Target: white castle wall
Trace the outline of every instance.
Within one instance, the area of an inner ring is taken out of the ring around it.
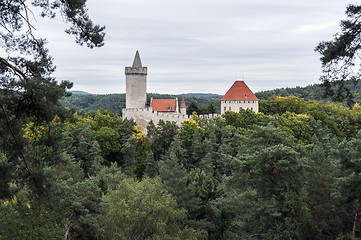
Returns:
[[[154,111],[154,113],[151,108],[133,108],[129,109],[127,108],[123,108],[122,111],[122,115],[124,119],[131,119],[133,118],[136,123],[146,128],[151,120],[156,124],[161,120],[165,121],[176,122],[176,123],[179,127],[183,121],[188,120],[192,117],[190,116],[178,113],[167,113]],[[204,118],[211,118],[219,116],[221,116],[217,114],[211,114],[207,115],[200,115],[197,117]]]
[[[245,109],[249,109],[255,112],[256,113],[258,113],[259,110],[258,105],[258,101],[240,101],[236,100],[232,101],[226,100],[228,101],[221,101],[221,114],[222,114],[227,111],[239,112],[241,108],[247,110]]]

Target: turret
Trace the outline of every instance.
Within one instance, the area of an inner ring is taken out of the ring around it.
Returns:
[[[146,85],[147,67],[143,67],[141,61],[140,56],[137,50],[133,63],[132,67],[125,67],[126,83],[126,108],[145,108],[147,99],[146,94]]]
[[[183,97],[180,107],[180,111],[181,115],[186,115],[186,106],[184,98]]]

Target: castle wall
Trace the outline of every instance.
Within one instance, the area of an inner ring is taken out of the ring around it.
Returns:
[[[191,116],[174,113],[153,112],[151,108],[135,108],[131,109],[123,108],[122,111],[122,115],[124,119],[134,119],[134,120],[137,124],[142,126],[145,128],[147,127],[149,122],[152,120],[154,124],[157,124],[160,120],[174,122],[175,122],[179,127],[184,120],[188,120],[192,117]],[[207,115],[201,115],[197,117],[204,118],[211,118],[219,116],[218,114],[211,114]]]
[[[186,108],[180,108],[180,112],[182,115],[186,115]]]
[[[222,114],[227,111],[239,112],[241,108],[247,110],[245,109],[249,109],[255,112],[256,113],[258,113],[259,109],[258,105],[258,101],[240,101],[236,100],[232,101],[226,100],[228,101],[221,101],[221,114]]]

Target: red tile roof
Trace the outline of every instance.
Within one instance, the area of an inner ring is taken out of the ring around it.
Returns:
[[[235,81],[234,83],[224,96],[222,97],[221,101],[226,100],[243,100],[241,101],[249,100],[253,101],[255,100],[259,100],[248,87],[245,83],[244,81]]]
[[[174,112],[175,110],[175,103],[176,103],[175,99],[153,99],[151,105],[153,111],[168,112],[168,106],[171,106],[171,111]]]
[[[181,103],[180,108],[186,108],[186,106],[184,98],[183,98]]]

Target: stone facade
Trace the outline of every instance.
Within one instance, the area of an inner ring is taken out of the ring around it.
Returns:
[[[152,100],[149,107],[147,107],[146,79],[147,73],[147,68],[143,67],[140,58],[139,53],[137,50],[132,67],[125,67],[126,83],[126,108],[122,108],[122,114],[123,118],[128,119],[133,118],[137,124],[142,126],[146,128],[151,120],[156,124],[162,119],[164,121],[171,121],[176,122],[179,126],[182,121],[190,119],[186,114],[186,107],[183,99],[182,105],[181,112],[179,112],[178,102],[178,98],[170,100],[175,103],[173,109],[169,112],[165,111],[160,112],[152,110]]]
[[[147,99],[146,94],[146,85],[147,67],[143,67],[140,58],[138,51],[137,50],[135,57],[132,67],[125,67],[126,83],[126,108],[145,108]]]
[[[127,109],[123,108],[122,111],[123,117],[129,119],[133,118],[136,123],[144,127],[148,126],[148,123],[152,120],[155,124],[159,122],[159,120],[176,122],[176,124],[180,126],[181,122],[185,120],[189,120],[192,116],[185,115],[172,113],[160,112],[154,111],[150,108],[137,108]],[[200,115],[197,117],[204,118],[212,118],[220,116],[219,114],[210,114],[208,115]]]
[[[255,112],[256,113],[258,113],[258,101],[250,101],[232,100],[223,100],[225,101],[221,101],[221,114],[225,113],[227,111],[239,112],[242,109],[247,110],[245,109],[249,109]]]

